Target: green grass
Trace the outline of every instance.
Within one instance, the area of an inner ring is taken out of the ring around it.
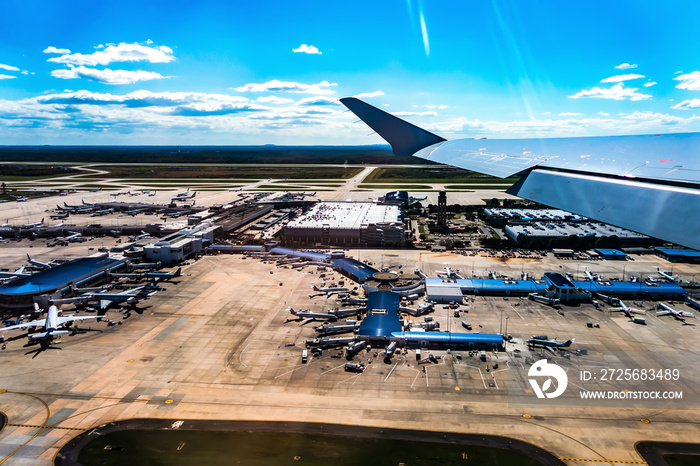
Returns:
[[[144,179],[161,179],[176,178],[180,180],[196,180],[204,178],[213,179],[265,179],[269,178],[314,179],[348,179],[360,173],[361,168],[347,168],[334,166],[328,167],[310,167],[306,166],[290,167],[277,167],[263,166],[247,167],[228,165],[181,166],[169,165],[112,165],[98,167],[109,172],[105,174],[95,176],[103,178]]]
[[[429,190],[432,188],[426,185],[408,184],[397,185],[391,184],[367,184],[363,183],[359,185],[360,188],[379,189],[407,190]]]
[[[514,183],[518,178],[503,179],[486,176],[465,170],[449,167],[430,167],[420,168],[398,167],[389,167],[387,168],[377,168],[365,178],[364,182],[415,183],[443,183],[447,182],[456,183],[483,184],[499,184]]]

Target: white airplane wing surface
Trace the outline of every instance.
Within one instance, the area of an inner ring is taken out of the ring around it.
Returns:
[[[0,328],[0,332],[5,331],[16,329],[23,329],[34,326],[37,327],[45,327],[46,319],[39,319],[41,320],[36,320],[16,325],[9,326]]]
[[[521,177],[507,192],[514,195],[695,249],[700,249],[700,218],[697,214],[700,204],[700,133],[626,136],[536,139],[464,139],[449,141],[398,118],[355,98],[345,98],[340,101],[388,142],[396,155],[410,155],[501,178]]]
[[[58,325],[63,325],[69,322],[76,321],[91,319],[99,319],[103,317],[101,316],[75,316],[72,315],[68,316],[64,316],[58,317]]]

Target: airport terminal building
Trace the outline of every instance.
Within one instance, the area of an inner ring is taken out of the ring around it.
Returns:
[[[0,286],[0,310],[11,311],[19,311],[31,309],[37,298],[44,296],[58,298],[70,295],[74,289],[89,286],[107,280],[109,272],[115,272],[126,266],[126,260],[97,256],[73,260],[38,272],[29,276],[25,276],[14,279]]]
[[[369,202],[319,202],[312,207],[304,214],[289,222],[284,229],[284,242],[289,245],[304,245],[317,244],[330,246],[355,247],[375,247],[404,245],[404,231],[403,216],[399,205],[382,205]]]

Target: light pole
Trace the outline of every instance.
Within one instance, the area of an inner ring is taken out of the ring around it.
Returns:
[[[505,333],[506,338],[508,334],[507,330],[508,324],[508,322],[509,316],[507,316],[506,318]]]
[[[503,335],[502,331],[503,321],[503,309],[501,309],[500,312],[500,317],[499,332],[502,336]]]

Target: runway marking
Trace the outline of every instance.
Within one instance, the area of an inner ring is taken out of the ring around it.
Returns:
[[[383,381],[386,382],[390,376],[393,372],[397,365],[398,365],[399,361],[397,361],[392,368]]]
[[[478,368],[482,381],[483,384],[485,389],[487,389],[487,387],[481,370],[479,369],[481,368]]]
[[[573,458],[563,457],[559,457],[560,460],[565,461],[573,461],[588,462],[609,463],[632,464],[649,464],[645,461],[625,460],[617,460],[595,459]]]

